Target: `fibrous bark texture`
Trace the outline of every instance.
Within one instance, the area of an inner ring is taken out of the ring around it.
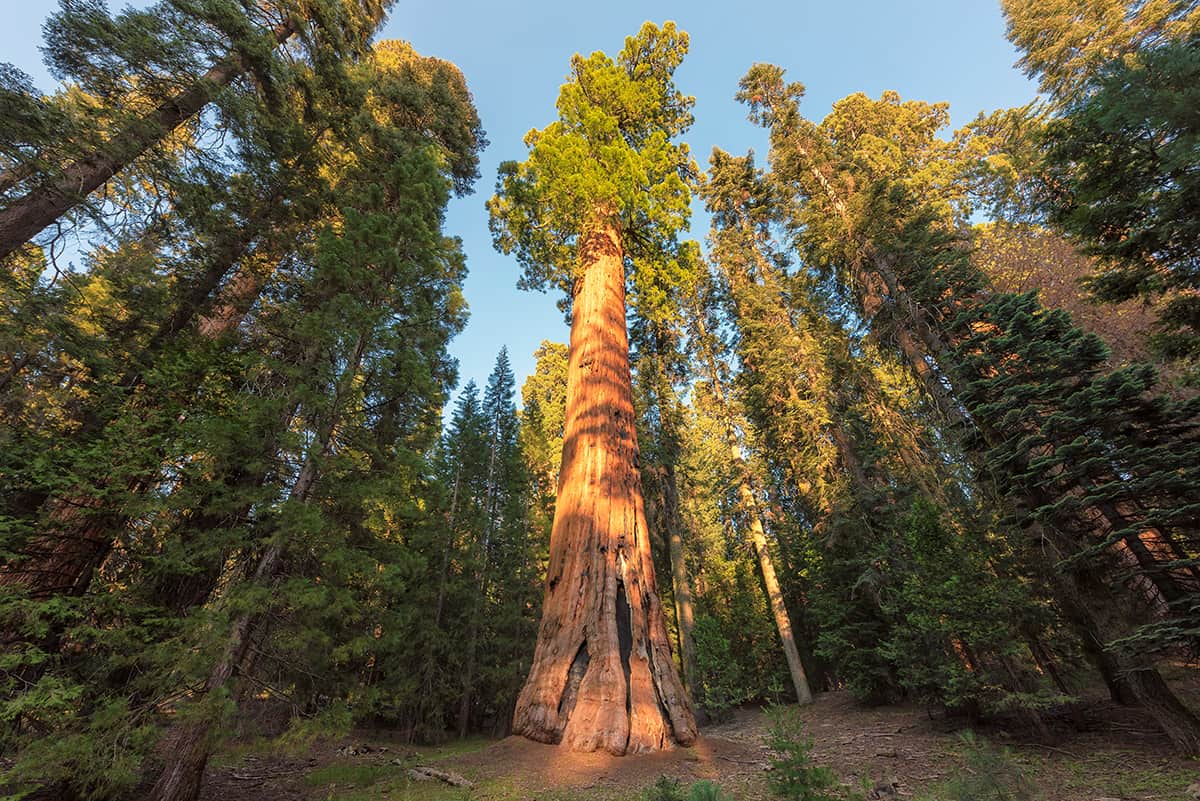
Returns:
[[[657,595],[639,473],[625,315],[624,267],[619,235],[614,225],[603,225],[588,236],[582,250],[585,269],[574,296],[562,462],[542,620],[532,666],[515,708],[513,732],[542,742],[562,744],[576,751],[603,750],[619,756],[691,744],[696,738],[695,718],[672,659],[663,610]]]

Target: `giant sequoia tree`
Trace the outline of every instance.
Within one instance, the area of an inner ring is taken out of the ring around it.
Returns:
[[[647,22],[614,59],[600,52],[572,58],[571,73],[558,98],[558,120],[527,135],[528,160],[502,164],[497,194],[489,204],[496,245],[506,253],[516,253],[524,268],[524,287],[557,286],[567,293],[572,322],[562,462],[542,620],[533,664],[513,715],[516,733],[580,750],[605,750],[619,755],[690,744],[697,734],[693,714],[671,656],[664,613],[657,595],[641,488],[626,327],[626,267],[631,267],[635,309],[660,302],[682,268],[678,233],[688,225],[689,178],[696,171],[686,146],[671,141],[690,125],[692,100],[674,88],[673,74],[687,50],[688,37],[669,22],[660,27]]]

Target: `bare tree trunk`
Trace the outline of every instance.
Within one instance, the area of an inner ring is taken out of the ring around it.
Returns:
[[[219,721],[219,711],[210,709],[196,718],[178,724],[169,736],[171,747],[166,766],[151,790],[148,801],[194,801],[198,797],[204,772],[213,746],[214,729]],[[246,613],[236,619],[227,638],[225,648],[205,682],[204,693],[207,697],[223,689],[232,679],[236,667],[242,663],[251,644],[251,632],[262,615]],[[282,546],[274,543],[265,552],[256,569],[255,580],[268,580],[275,575],[282,557]]]
[[[683,678],[686,686],[691,692],[695,692],[698,671],[694,641],[694,608],[690,584],[684,559],[681,523],[676,513],[668,533],[668,548],[672,571],[672,576]]]
[[[799,704],[810,704],[813,700],[813,694],[800,656],[790,618],[769,551],[758,503],[752,490],[750,472],[738,442],[731,409],[726,398],[715,355],[708,345],[707,332],[698,308],[695,317],[710,373],[710,382],[722,416],[730,451],[731,460],[738,472],[739,502],[743,513],[748,517],[752,541],[759,561],[769,601]]]
[[[1065,570],[1063,585],[1070,594],[1061,601],[1069,610],[1070,616],[1083,622],[1083,627],[1093,638],[1084,642],[1085,650],[1097,663],[1115,700],[1138,705],[1146,710],[1179,751],[1190,756],[1200,755],[1200,719],[1180,701],[1156,669],[1152,658],[1139,654],[1105,647],[1107,643],[1129,636],[1135,629],[1138,622],[1130,618],[1111,595],[1109,582],[1088,567]],[[1053,554],[1062,559],[1063,553]]]
[[[660,423],[660,444],[661,462],[652,475],[656,482],[660,505],[652,522],[658,534],[664,531],[671,571],[680,661],[685,685],[690,692],[695,693],[698,670],[694,640],[694,610],[692,592],[685,562],[682,533],[683,525],[679,509],[678,477],[676,467],[680,445],[672,392],[664,364],[669,346],[662,329],[654,327],[649,334],[654,350],[654,391]]]
[[[1072,693],[1071,689],[1065,681],[1057,667],[1054,659],[1036,634],[1032,632],[1026,632],[1026,641],[1030,653],[1039,670],[1050,678],[1063,696],[1070,696]]]
[[[619,755],[692,744],[697,734],[693,714],[671,656],[664,614],[657,595],[640,481],[625,318],[625,285],[622,247],[615,220],[605,213],[580,247],[583,272],[574,296],[562,465],[542,618],[531,670],[517,702],[513,728],[517,734],[582,751],[604,750]]]
[[[245,68],[239,56],[232,54],[208,70],[193,87],[163,102],[147,115],[124,126],[93,154],[68,166],[47,184],[33,188],[25,196],[0,208],[0,260],[17,249],[87,198],[90,194],[206,106],[216,95],[244,72]],[[291,18],[272,30],[274,41],[281,45],[299,29]]]
[[[48,520],[43,530],[20,548],[19,556],[0,570],[0,586],[19,588],[32,599],[43,600],[62,595],[80,595],[86,591],[95,570],[109,553],[120,514],[102,511],[102,502],[97,497],[81,495],[73,498],[54,499],[47,515]]]
[[[472,612],[468,625],[468,633],[466,651],[466,661],[463,673],[463,688],[458,717],[458,731],[460,737],[465,737],[469,728],[471,707],[473,698],[479,627],[481,612],[481,605],[486,602],[488,579],[488,537],[485,533],[480,556],[482,562],[478,568],[476,593],[472,603]]]
[[[739,483],[739,497],[741,504],[750,516],[750,532],[758,558],[773,615],[782,644],[799,704],[809,704],[814,700],[797,647],[795,638],[781,588],[774,569],[760,515],[757,511],[757,504],[747,480],[743,478]],[[735,443],[731,449],[731,458],[741,462],[740,448]]]

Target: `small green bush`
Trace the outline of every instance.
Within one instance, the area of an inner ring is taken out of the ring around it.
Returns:
[[[692,784],[688,793],[688,801],[733,801],[732,797],[727,794],[715,783],[705,780],[701,780]]]
[[[775,795],[787,801],[837,801],[839,796],[830,790],[838,783],[832,769],[815,765],[811,756],[812,742],[803,736],[802,726],[796,707],[777,707],[769,710],[770,725],[767,744],[775,753],[770,762],[772,768],[770,787]]]
[[[643,791],[641,795],[641,801],[686,801],[680,782],[675,779],[664,776],[660,776],[653,785]]]
[[[735,801],[732,797],[724,792],[717,784],[706,780],[697,781],[690,786],[685,794],[683,787],[679,781],[662,775],[653,785],[643,791],[640,796],[641,801]]]
[[[945,790],[949,801],[1033,801],[1037,798],[1035,786],[1025,775],[1009,748],[996,748],[968,731],[959,736],[965,748],[965,767],[946,783]]]

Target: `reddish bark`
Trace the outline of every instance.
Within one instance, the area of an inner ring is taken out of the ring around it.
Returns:
[[[692,744],[697,734],[692,709],[673,663],[663,610],[657,595],[640,479],[626,327],[623,253],[616,225],[607,220],[588,236],[580,249],[584,272],[574,296],[562,462],[543,612],[532,667],[515,707],[513,731],[530,738],[583,751],[603,750],[619,755]]]

